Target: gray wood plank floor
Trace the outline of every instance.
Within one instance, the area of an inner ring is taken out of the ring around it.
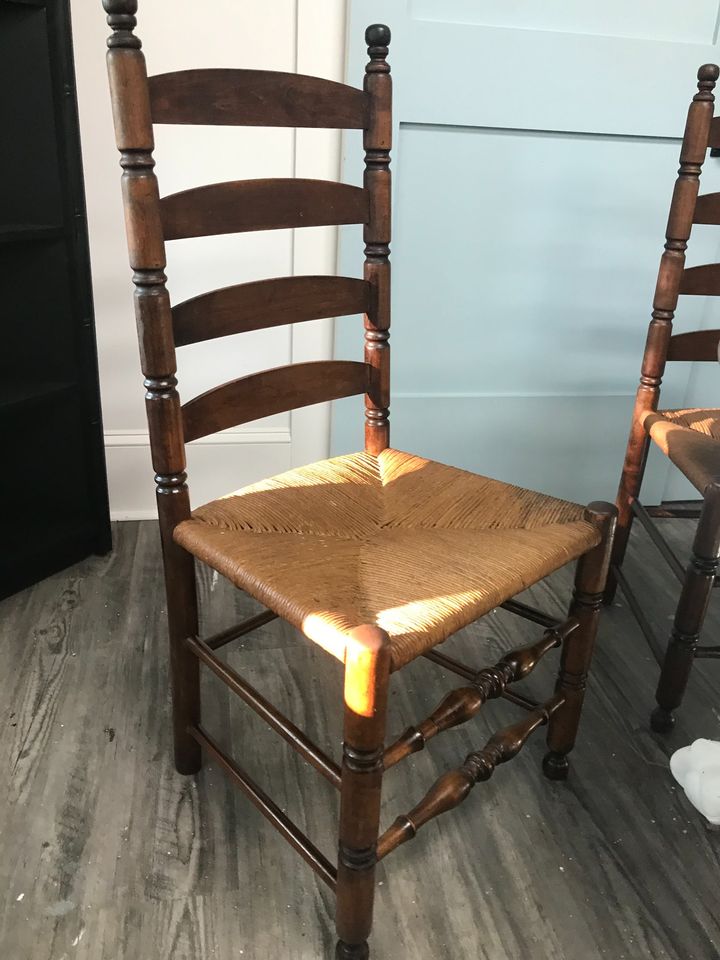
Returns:
[[[156,526],[148,522],[116,524],[114,554],[88,560],[0,604],[0,689],[4,726],[1,750],[4,796],[0,802],[0,957],[15,960],[309,960],[333,956],[333,903],[327,890],[211,763],[195,780],[177,776],[171,763],[163,598]],[[666,762],[672,750],[700,736],[720,738],[720,665],[707,661],[697,666],[676,730],[665,740],[648,731],[658,669],[621,596],[605,617],[571,776],[567,784],[550,784],[540,775],[541,735],[456,811],[433,823],[380,867],[373,948],[376,960],[638,960],[709,960],[720,956],[720,834],[710,832],[671,780]],[[334,755],[339,752],[339,666],[284,624],[276,621],[228,649],[227,658]],[[206,725],[234,753],[329,855],[333,852],[337,797],[330,787],[209,676],[203,690]],[[476,721],[433,742],[430,749],[396,768],[386,778],[384,823],[414,804],[431,780],[483,743],[494,727],[517,715],[514,707],[493,703]],[[425,661],[412,663],[393,684],[390,727],[397,732],[426,714],[457,680]],[[446,650],[480,666],[539,629],[499,611],[447,643]],[[645,560],[656,569],[645,580],[646,603],[663,635],[668,631],[677,587],[640,530],[635,533],[626,570],[640,584]],[[253,602],[208,573],[202,581],[205,632],[217,630],[256,609]],[[559,612],[565,605],[571,575],[564,570],[530,592],[535,603]],[[691,522],[662,521],[678,552],[686,551],[693,533]],[[526,684],[529,694],[546,695],[555,664],[545,663]],[[707,625],[716,642],[720,615],[714,608]]]

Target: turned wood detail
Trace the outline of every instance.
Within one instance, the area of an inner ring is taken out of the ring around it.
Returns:
[[[137,24],[136,16],[138,5],[137,0],[103,0],[103,7],[107,15],[107,24],[112,28],[113,32],[107,41],[108,48],[122,47],[138,49],[142,46],[139,38],[133,35],[133,31]]]
[[[666,232],[666,239],[659,269],[639,381],[617,499],[619,514],[613,554],[613,566],[620,566],[624,557],[632,521],[631,503],[639,494],[649,447],[649,440],[644,427],[644,416],[648,411],[657,409],[684,269],[686,250],[694,218],[702,166],[706,156],[714,105],[713,91],[719,72],[717,65],[705,64],[698,71],[698,89],[689,107],[678,172],[671,203]],[[608,599],[615,589],[610,585]]]
[[[422,800],[408,814],[399,816],[379,839],[377,850],[378,861],[383,858],[403,843],[415,837],[419,829],[431,820],[461,804],[468,796],[477,782],[489,780],[499,765],[512,759],[518,754],[534,731],[548,722],[550,718],[564,703],[564,694],[558,692],[554,697],[527,715],[522,721],[498,731],[490,738],[483,749],[469,753],[461,767],[442,775],[430,789]]]
[[[557,627],[547,630],[538,642],[507,652],[494,666],[481,669],[470,680],[470,684],[451,691],[425,721],[416,726],[411,726],[385,750],[384,765],[387,770],[406,757],[424,749],[428,741],[440,733],[473,719],[487,701],[501,697],[507,686],[528,676],[547,653],[561,644],[578,625],[578,621],[572,618]]]
[[[391,193],[390,154],[392,131],[391,107],[392,95],[390,68],[387,60],[390,31],[385,25],[372,25],[366,31],[369,60],[366,67],[364,90],[369,99],[369,121],[364,133],[365,165],[364,186],[369,195],[370,213],[364,228],[365,255],[364,278],[372,287],[371,305],[365,316],[365,360],[372,368],[371,386],[366,398],[366,450],[376,455],[389,445],[390,362],[389,330],[390,324],[390,279],[389,246],[391,235],[390,209]]]

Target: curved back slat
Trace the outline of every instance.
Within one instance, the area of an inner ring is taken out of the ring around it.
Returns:
[[[670,338],[667,356],[667,361],[718,361],[718,345],[720,341],[720,330],[701,330],[675,335]]]
[[[720,193],[715,193],[705,194],[697,197],[693,219],[693,223],[698,224],[720,224]]]
[[[220,183],[197,187],[165,197],[160,200],[160,211],[165,240],[262,230],[359,223],[366,223],[369,211],[368,193],[362,188],[330,181],[299,179],[263,179]]]
[[[720,148],[720,116],[712,118],[710,129],[710,134],[708,140],[708,148]]]
[[[363,91],[344,84],[309,76],[269,71],[237,69],[196,69],[158,75],[149,78],[152,123],[167,124],[230,125],[361,129],[365,127],[368,117],[368,97]]]
[[[363,313],[369,310],[371,287],[365,280],[331,276],[296,276],[271,279],[231,286],[201,295],[172,307],[173,331],[176,346],[182,346],[233,334],[298,322]]]
[[[680,293],[687,295],[714,296],[720,295],[720,264],[706,264],[685,269],[680,282]]]
[[[183,405],[182,412],[185,443],[222,430],[278,413],[322,402],[365,393],[369,388],[371,368],[365,363],[350,361],[317,361],[276,368],[231,381],[201,394]]]

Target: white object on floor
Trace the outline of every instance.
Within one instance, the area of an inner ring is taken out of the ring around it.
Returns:
[[[670,769],[675,779],[683,788],[690,802],[714,825],[720,825],[720,742],[706,739],[698,739],[694,743],[675,752],[670,759]]]

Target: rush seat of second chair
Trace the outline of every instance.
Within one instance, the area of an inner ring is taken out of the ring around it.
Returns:
[[[390,190],[391,85],[387,60],[390,31],[380,24],[366,30],[369,56],[363,90],[311,77],[240,69],[192,70],[148,78],[135,27],[136,0],[103,0],[111,28],[108,61],[125,208],[167,588],[176,769],[188,775],[200,770],[202,747],[336,894],[337,958],[366,959],[375,891],[374,866],[432,819],[460,804],[475,786],[516,755],[536,728],[548,725],[545,774],[557,780],[568,775],[568,755],[574,746],[607,573],[616,509],[605,502],[583,507],[392,449],[389,444]],[[363,187],[309,180],[260,180],[207,185],[160,199],[152,154],[155,123],[233,124],[363,129],[366,168]],[[352,395],[365,395],[366,450],[304,466],[242,489],[190,512],[184,445],[199,437],[284,410]],[[235,285],[171,306],[165,274],[165,244],[183,237],[329,224],[363,223],[365,245],[364,278],[292,277]],[[338,855],[325,855],[202,726],[199,677],[202,662],[341,793]],[[217,655],[218,649],[279,615],[344,665],[342,758],[339,764]],[[204,340],[287,323],[364,313],[365,362],[320,361],[269,370],[226,383],[181,405],[177,389],[175,351]],[[415,806],[379,832],[383,775],[443,731],[472,719],[487,701],[502,696],[526,713],[437,780]],[[510,651],[491,667],[469,666],[437,650],[438,643],[499,605],[545,628],[535,643]],[[386,744],[386,710],[391,674],[420,656],[458,675],[462,682],[432,713]],[[265,605],[267,611],[211,637],[199,637],[195,561],[206,563]],[[577,562],[574,593],[567,618],[561,621],[514,599],[519,592],[573,560]],[[544,702],[534,702],[513,688],[548,652],[562,647],[557,685]]]

